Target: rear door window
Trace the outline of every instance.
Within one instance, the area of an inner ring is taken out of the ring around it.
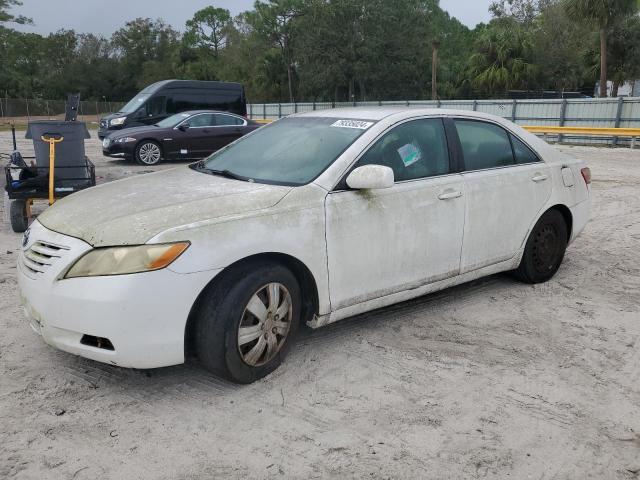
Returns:
[[[240,118],[229,115],[217,114],[215,117],[215,126],[240,126],[244,124],[244,120],[240,119]]]
[[[471,171],[509,166],[514,164],[514,158],[510,140],[506,131],[502,128],[496,125],[480,121],[470,120],[455,120],[454,122],[461,144],[465,166],[465,170]]]
[[[231,111],[235,113],[241,113],[238,110],[242,103],[241,100],[241,90],[215,90],[207,92],[206,101],[208,105],[208,108],[226,111]]]
[[[167,112],[171,114],[189,110],[208,110],[229,111],[241,115],[246,114],[246,107],[243,97],[243,92],[240,87],[236,88],[226,89],[195,87],[173,89],[167,92]]]
[[[202,109],[209,108],[201,103],[202,97],[188,93],[181,92],[174,95],[172,99],[172,109],[177,113],[184,111]]]

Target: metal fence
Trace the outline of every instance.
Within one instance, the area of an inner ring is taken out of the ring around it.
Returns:
[[[269,119],[274,120],[295,113],[344,107],[407,106],[430,108],[445,108],[483,112],[504,117],[522,125],[633,128],[640,128],[640,97],[620,97],[601,99],[470,100],[414,101],[333,102],[277,103],[248,104],[248,116],[253,119]],[[16,119],[47,118],[64,118],[66,103],[62,100],[24,99],[0,98],[0,119],[7,121]],[[88,122],[97,122],[101,116],[116,111],[123,106],[125,102],[93,101],[80,101],[79,117]],[[629,144],[631,140],[602,137],[572,137],[563,137],[565,142],[577,142],[585,144]]]
[[[65,100],[29,99],[22,99],[0,98],[0,119],[7,121],[22,119],[29,119],[33,118],[46,119],[56,119],[60,118],[64,119],[65,113]],[[90,122],[97,122],[101,116],[118,110],[125,104],[123,102],[95,101],[81,101],[78,109],[79,115],[83,120]]]
[[[592,99],[494,100],[453,100],[431,101],[391,101],[331,103],[333,102],[283,104],[279,103],[253,104],[248,106],[249,117],[253,119],[269,119],[274,120],[295,113],[344,107],[354,107],[401,106],[431,108],[443,108],[483,112],[503,117],[521,125],[542,126],[640,128],[640,97],[620,97],[616,98]],[[592,144],[612,144],[629,145],[631,139],[616,139],[612,137],[564,136],[561,141],[569,143]],[[559,140],[558,137],[549,136],[549,139]]]

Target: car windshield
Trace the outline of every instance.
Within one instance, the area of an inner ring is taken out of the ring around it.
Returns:
[[[149,98],[151,94],[141,93],[137,95],[124,106],[120,110],[120,112],[125,113],[131,113],[135,111],[145,102],[147,98]]]
[[[347,148],[371,126],[374,122],[355,120],[341,120],[337,118],[303,117],[294,117],[283,119],[261,128],[231,145],[215,153],[199,164],[199,169],[215,173],[220,172],[229,176],[262,183],[289,185],[303,185],[312,181],[340,156]]]
[[[159,127],[168,128],[174,127],[192,115],[184,113],[179,113],[162,120],[155,124]]]

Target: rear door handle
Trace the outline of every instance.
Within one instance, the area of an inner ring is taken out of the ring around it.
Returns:
[[[544,181],[548,179],[548,175],[544,174],[537,174],[532,177],[532,181],[536,182],[540,182]]]
[[[453,199],[458,198],[462,196],[462,192],[460,191],[451,190],[447,190],[442,193],[438,195],[438,199],[443,200]]]

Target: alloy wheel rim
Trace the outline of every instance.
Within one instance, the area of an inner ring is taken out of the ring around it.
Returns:
[[[238,350],[244,362],[248,365],[255,367],[266,364],[275,357],[285,344],[290,328],[293,314],[291,296],[285,285],[274,282],[261,287],[253,294],[244,309],[238,330],[237,338]]]
[[[146,164],[153,164],[158,162],[160,158],[160,150],[158,146],[152,143],[144,143],[140,148],[139,152],[139,156],[142,162]]]

